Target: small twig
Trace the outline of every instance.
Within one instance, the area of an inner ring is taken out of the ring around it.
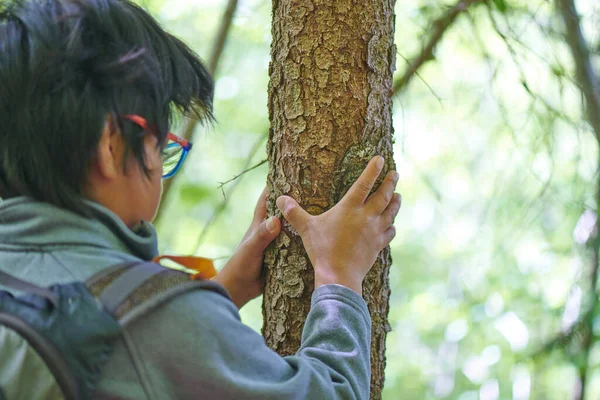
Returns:
[[[253,170],[268,162],[268,159],[264,159],[257,164],[251,167],[244,170],[240,173],[232,178],[224,182],[219,182],[219,189],[223,189],[224,186],[233,181],[237,179],[248,172]]]
[[[415,70],[414,74],[418,77],[429,90],[432,94],[438,101],[443,108],[442,98],[437,95],[437,94],[430,85],[421,75],[418,71],[419,70]],[[399,52],[397,52],[398,55],[405,60],[408,65],[411,65],[411,61],[409,60],[403,55]]]
[[[197,240],[195,248],[195,253],[200,248],[205,237],[212,225],[226,208],[231,198],[231,196],[242,180],[237,178],[242,176],[246,172],[248,172],[250,163],[251,163],[253,158],[262,146],[264,141],[268,136],[268,134],[264,134],[254,145],[247,158],[244,167],[244,172],[240,173],[237,177],[229,181],[235,180],[234,184],[225,195],[224,184],[221,184],[220,188],[223,195],[223,200],[216,209],[209,220],[205,224]],[[254,170],[258,165],[251,168]]]
[[[433,22],[434,31],[418,56],[407,62],[408,66],[403,75],[395,81],[392,91],[392,95],[395,96],[402,92],[408,85],[414,76],[418,76],[418,72],[424,64],[434,59],[434,50],[440,42],[449,28],[455,21],[459,15],[467,10],[471,6],[478,3],[483,3],[489,0],[460,0],[443,15],[438,19]]]

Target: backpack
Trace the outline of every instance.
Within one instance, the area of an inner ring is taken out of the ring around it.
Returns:
[[[200,287],[207,289],[206,283],[198,280],[191,280],[188,274],[148,262],[118,265],[104,270],[87,281],[53,285],[47,288],[37,286],[0,271],[0,284],[27,294],[17,297],[6,291],[0,291],[0,400],[19,400],[56,399],[75,400],[91,398],[100,379],[102,368],[110,356],[112,348],[121,335],[122,327],[179,294]]]

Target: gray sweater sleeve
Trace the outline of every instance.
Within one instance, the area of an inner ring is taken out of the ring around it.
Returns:
[[[311,309],[304,328],[301,348],[295,356],[281,357],[265,345],[263,337],[242,323],[235,305],[223,295],[207,290],[197,290],[178,297],[127,328],[126,335],[129,349],[147,393],[151,398],[266,399],[368,399],[370,375],[369,354],[371,322],[364,300],[350,289],[337,285],[325,285],[313,292]]]

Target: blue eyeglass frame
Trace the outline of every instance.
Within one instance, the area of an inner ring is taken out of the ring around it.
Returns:
[[[166,139],[174,142],[175,143],[168,144],[166,148],[172,148],[178,146],[182,147],[182,154],[176,166],[173,170],[166,174],[162,174],[162,179],[166,179],[170,178],[176,174],[179,170],[183,164],[193,146],[193,143],[168,131]],[[144,118],[137,115],[125,115],[124,117],[138,125],[144,129],[149,130],[147,122]]]
[[[166,179],[170,178],[176,174],[179,170],[183,164],[193,145],[194,144],[188,141],[187,145],[183,145],[179,142],[168,144],[166,148],[182,147],[182,154],[179,161],[173,170],[166,174],[163,174],[162,179]],[[168,139],[174,140],[173,139],[168,137]],[[169,134],[172,135],[174,134]]]

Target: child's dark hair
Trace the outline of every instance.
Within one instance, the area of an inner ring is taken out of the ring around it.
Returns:
[[[212,120],[213,81],[197,55],[180,40],[165,32],[145,10],[127,0],[8,0],[0,3],[0,197],[26,196],[86,215],[82,194],[91,161],[94,157],[107,116],[118,125],[127,145],[127,152],[131,151],[143,171],[148,174],[143,148],[144,130],[121,117],[127,114],[137,114],[147,119],[149,124],[157,128],[155,133],[160,146],[164,144],[174,108],[203,120]]]

